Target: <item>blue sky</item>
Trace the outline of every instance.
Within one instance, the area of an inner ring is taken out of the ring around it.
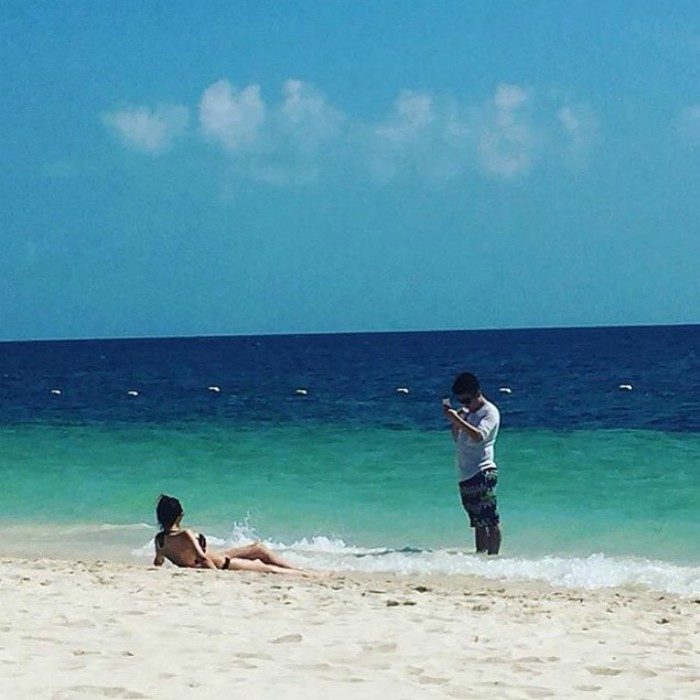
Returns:
[[[8,339],[684,323],[700,322],[700,6],[694,2],[386,2],[5,2],[0,9],[0,149],[0,338]]]

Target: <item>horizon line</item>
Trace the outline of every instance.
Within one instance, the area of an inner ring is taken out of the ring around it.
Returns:
[[[391,330],[378,330],[316,331],[253,333],[208,334],[164,335],[139,335],[84,337],[58,337],[11,339],[0,339],[0,344],[19,343],[82,342],[101,341],[105,342],[124,341],[170,340],[191,339],[285,337],[343,335],[378,335],[401,334],[447,333],[494,332],[564,330],[625,329],[689,327],[700,326],[700,323],[687,322],[687,323],[653,323],[612,325],[606,324],[552,326],[530,326],[462,328],[413,329]]]

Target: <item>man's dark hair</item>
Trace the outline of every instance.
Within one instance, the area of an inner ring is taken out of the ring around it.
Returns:
[[[166,532],[170,530],[176,521],[183,513],[183,509],[178,499],[173,497],[162,494],[159,499],[156,508],[156,513],[158,521],[163,531]]]
[[[453,394],[458,395],[462,395],[466,394],[472,396],[477,396],[480,392],[480,385],[477,378],[473,373],[465,372],[458,375],[453,382],[452,389]]]

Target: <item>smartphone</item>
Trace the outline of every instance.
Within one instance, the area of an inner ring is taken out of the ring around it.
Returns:
[[[451,405],[450,398],[447,397],[442,399],[442,403],[443,407],[449,408],[453,407]]]

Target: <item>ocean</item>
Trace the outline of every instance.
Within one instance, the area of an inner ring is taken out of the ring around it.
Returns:
[[[700,595],[700,326],[604,328],[70,341],[0,343],[0,521],[5,533],[0,549],[2,555],[115,558],[148,565],[155,531],[154,504],[160,492],[178,496],[186,509],[185,524],[207,534],[214,547],[259,538],[303,565],[326,569],[430,574],[473,573],[492,579],[537,579],[568,586],[634,585],[686,595]],[[467,370],[480,376],[485,394],[500,407],[502,422],[496,450],[504,547],[498,558],[472,554],[473,539],[458,498],[452,441],[439,404],[457,373]]]

